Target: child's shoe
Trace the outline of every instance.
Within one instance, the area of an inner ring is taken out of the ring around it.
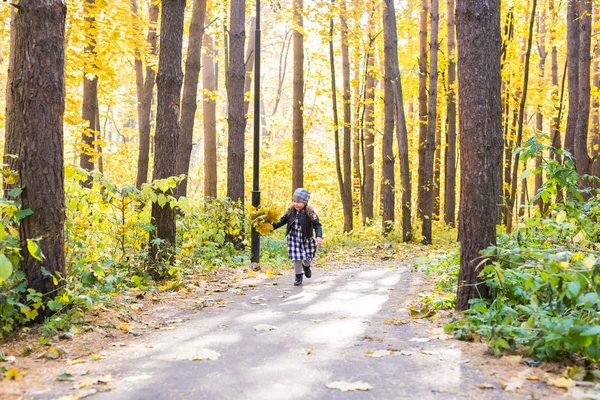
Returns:
[[[303,261],[302,264],[303,264],[303,268],[305,276],[310,279],[312,275],[312,273],[310,267],[310,263]]]
[[[296,278],[294,284],[294,286],[298,286],[302,285],[303,279],[303,274],[296,274],[295,276]]]

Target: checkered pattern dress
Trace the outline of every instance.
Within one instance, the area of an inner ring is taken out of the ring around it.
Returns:
[[[296,218],[287,237],[289,260],[306,260],[309,264],[315,256],[317,247],[315,237],[305,238],[303,237],[302,228],[297,218]]]

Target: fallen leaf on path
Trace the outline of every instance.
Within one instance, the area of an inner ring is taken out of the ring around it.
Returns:
[[[574,366],[572,367],[568,367],[565,374],[564,375],[569,377],[570,378],[575,381],[583,381],[587,373],[585,367],[579,366]]]
[[[197,352],[197,354],[192,359],[192,361],[205,360],[218,360],[221,356],[221,354],[213,350],[207,349],[202,349]]]
[[[418,309],[413,305],[412,305],[408,307],[411,319],[418,319],[429,318],[435,315],[436,311],[427,307],[424,307],[420,309]]]
[[[522,371],[516,376],[511,377],[508,382],[508,383],[502,385],[505,391],[514,391],[518,389],[522,386],[525,381],[525,377],[529,375],[531,371],[529,369],[525,369],[527,370]]]
[[[392,318],[391,320],[384,320],[384,324],[391,325],[396,325],[396,326],[405,324],[408,322],[405,320],[400,320],[396,318]]]
[[[28,370],[24,370],[20,371],[16,368],[12,367],[5,372],[5,380],[12,380],[16,381],[22,379],[25,374],[27,374]]]
[[[299,351],[298,350],[298,354],[305,355],[310,355],[315,349],[316,348],[311,348],[309,349],[303,349]]]
[[[76,359],[74,360],[68,360],[65,362],[69,365],[73,365],[86,363],[85,362],[85,360],[80,359]]]
[[[79,393],[68,395],[62,396],[57,400],[77,400],[94,395],[98,393],[98,390],[94,389],[89,389],[78,392]]]
[[[415,352],[407,351],[405,350],[401,350],[396,353],[399,353],[400,355],[407,356],[411,356],[415,354]]]
[[[391,355],[393,353],[389,350],[378,350],[376,351],[368,351],[366,354],[367,356],[375,358],[379,358]]]
[[[414,342],[423,343],[431,341],[431,339],[430,338],[420,337],[414,337],[408,340],[411,342]]]
[[[518,355],[513,355],[509,356],[504,356],[500,359],[505,360],[515,363],[520,363],[522,360],[522,356]]]
[[[494,389],[495,387],[494,385],[487,383],[480,383],[482,384],[478,384],[478,388],[483,389]]]
[[[267,331],[277,330],[277,327],[271,325],[265,324],[260,324],[253,327],[255,331],[262,331],[269,332]]]
[[[374,388],[373,386],[367,383],[360,381],[354,382],[338,381],[334,381],[336,382],[327,383],[326,386],[331,389],[338,389],[344,392],[349,391],[356,391],[354,390],[366,391]]]
[[[258,301],[265,301],[267,300],[264,296],[260,295],[256,296],[250,298],[253,300]]]
[[[57,376],[57,380],[60,381],[74,381],[74,377],[72,374],[68,373],[65,372]]]
[[[568,389],[576,386],[576,382],[573,380],[569,378],[559,377],[559,378],[551,380],[548,381],[548,384],[555,387]]]

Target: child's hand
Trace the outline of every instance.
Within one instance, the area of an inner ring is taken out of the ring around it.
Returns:
[[[323,239],[319,237],[317,237],[316,240],[316,244],[317,246],[321,246],[323,242]]]

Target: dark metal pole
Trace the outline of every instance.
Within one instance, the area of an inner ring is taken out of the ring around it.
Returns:
[[[252,206],[256,208],[260,205],[259,176],[259,159],[260,137],[260,43],[260,37],[261,33],[260,28],[260,0],[256,0],[256,18],[255,41],[255,53],[254,96],[254,121],[253,174]],[[253,226],[251,236],[251,263],[257,263],[260,261],[260,235]]]

